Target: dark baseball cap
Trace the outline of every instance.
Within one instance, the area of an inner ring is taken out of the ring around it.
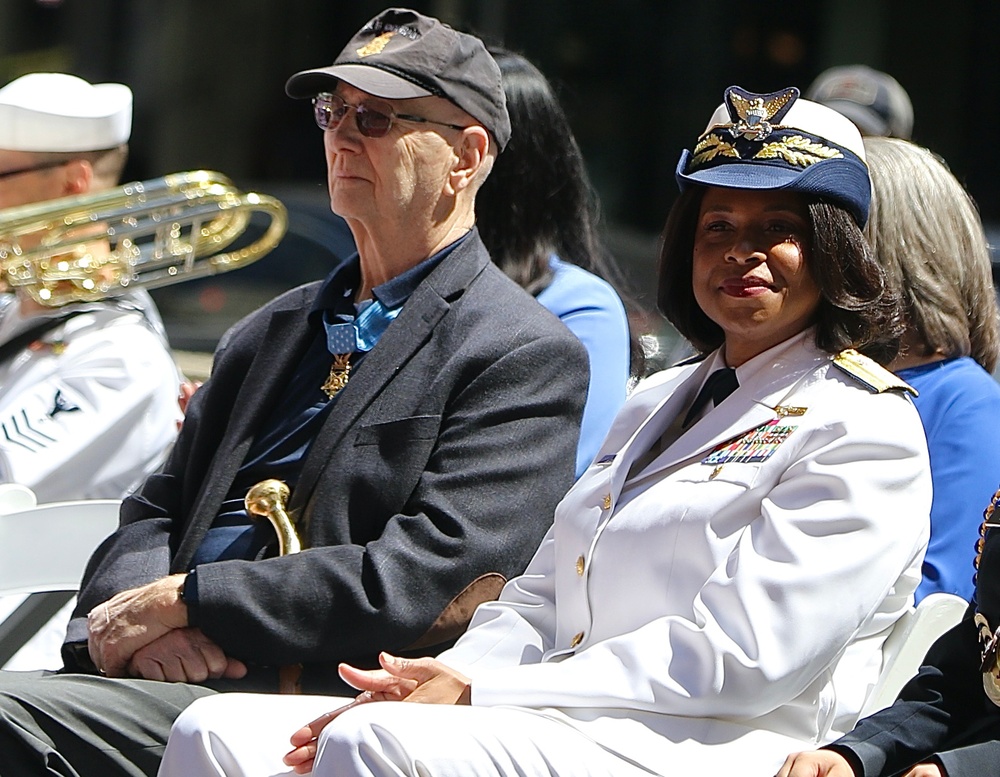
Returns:
[[[809,99],[824,104],[848,117],[856,124],[864,135],[895,137],[910,140],[914,120],[912,103],[905,89],[890,75],[863,65],[852,65],[831,68],[821,73],[809,88],[805,96]]]
[[[473,117],[491,133],[502,151],[512,134],[499,68],[479,38],[455,30],[442,22],[409,9],[395,8],[384,11],[364,25],[341,52],[331,66],[301,71],[291,76],[286,83],[286,93],[293,98],[306,98],[332,89],[339,80],[372,95],[388,99],[404,99],[436,95],[448,100]]]

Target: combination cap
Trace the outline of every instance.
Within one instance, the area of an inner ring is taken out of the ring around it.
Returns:
[[[799,97],[799,90],[793,87],[767,94],[752,93],[732,85],[725,92],[724,103],[717,108],[694,148],[683,152],[676,170],[677,182],[682,191],[692,184],[744,189],[779,189],[793,191],[832,201],[846,208],[861,227],[867,221],[871,195],[871,187],[861,134],[853,123],[833,109]]]

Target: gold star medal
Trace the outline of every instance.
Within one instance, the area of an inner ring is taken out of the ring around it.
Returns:
[[[321,388],[331,400],[346,386],[349,380],[351,368],[350,361],[350,353],[334,354],[334,360],[327,378]]]

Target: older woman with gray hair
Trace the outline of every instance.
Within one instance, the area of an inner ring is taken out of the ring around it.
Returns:
[[[874,193],[866,235],[889,278],[904,294],[907,328],[900,354],[889,367],[920,393],[914,400],[928,440],[934,492],[931,515],[931,535],[916,600],[939,590],[971,599],[974,589],[969,550],[977,538],[981,512],[1000,480],[1000,450],[983,442],[1000,439],[1000,386],[989,374],[995,369],[1000,351],[1000,314],[992,281],[990,254],[975,204],[945,164],[929,150],[900,139],[869,137],[864,140]]]
[[[906,349],[890,366],[921,394],[915,401],[928,439],[934,492],[931,515],[931,534],[920,591],[960,589],[960,594],[972,598],[976,563],[981,570],[974,601],[963,621],[934,643],[916,677],[906,685],[893,705],[860,722],[856,728],[824,749],[790,755],[777,777],[873,777],[902,774],[906,777],[962,777],[997,773],[999,705],[984,693],[983,671],[1000,672],[995,657],[989,663],[980,647],[980,629],[972,615],[982,616],[990,634],[1000,634],[1000,587],[998,579],[1000,536],[988,529],[997,523],[989,519],[1000,505],[1000,459],[990,442],[1000,434],[1000,387],[988,373],[996,366],[998,349],[998,314],[987,244],[974,203],[943,162],[926,149],[899,139],[865,138],[865,147],[874,193],[867,233],[888,275],[904,293],[907,312]],[[987,540],[979,561],[975,554],[981,526]]]

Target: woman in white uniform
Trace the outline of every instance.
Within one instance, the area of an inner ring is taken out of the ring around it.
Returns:
[[[341,667],[344,678],[363,692],[355,699],[224,694],[197,702],[176,722],[161,768],[162,777],[315,773],[319,775],[664,775],[773,774],[791,744],[827,742],[852,726],[880,669],[882,644],[890,627],[911,604],[928,535],[930,481],[923,432],[904,385],[859,350],[884,362],[893,357],[900,329],[900,308],[861,236],[871,194],[861,138],[854,126],[830,109],[798,99],[798,89],[758,96],[732,86],[692,152],[684,152],[676,172],[683,194],[668,218],[661,255],[659,306],[705,358],[666,370],[641,383],[618,416],[597,457],[556,510],[554,525],[524,575],[508,582],[499,601],[480,606],[467,633],[438,659],[383,656],[381,671]]]

